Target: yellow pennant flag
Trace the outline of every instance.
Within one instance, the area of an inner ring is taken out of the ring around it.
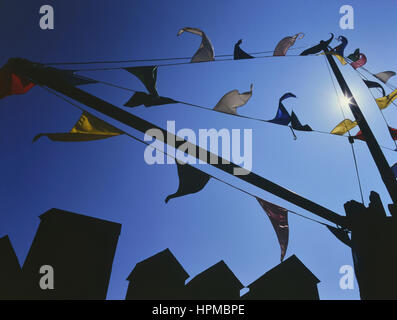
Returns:
[[[339,135],[343,135],[350,130],[357,126],[357,122],[356,121],[352,121],[349,119],[345,119],[339,123],[331,132],[331,134]]]
[[[43,136],[47,137],[53,141],[73,142],[84,141],[99,140],[123,134],[124,132],[118,129],[94,116],[84,111],[80,118],[71,130],[70,132],[64,133],[46,133],[38,134],[33,140],[33,142]]]
[[[397,89],[396,89],[388,95],[380,98],[376,99],[376,102],[381,110],[387,108],[397,97]]]

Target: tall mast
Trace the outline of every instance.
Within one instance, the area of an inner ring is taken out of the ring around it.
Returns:
[[[397,186],[396,179],[375,137],[368,124],[355,99],[340,70],[337,65],[333,57],[329,52],[328,48],[324,48],[325,55],[344,95],[348,101],[350,109],[358,125],[365,138],[365,140],[383,181],[394,204],[397,205]]]
[[[50,68],[24,59],[17,59],[13,58],[9,62],[14,73],[27,77],[37,84],[46,86],[99,112],[134,129],[144,133],[153,128],[160,130],[163,134],[163,142],[177,148],[186,142],[190,147],[186,149],[190,155],[203,161],[233,176],[236,169],[241,167],[203,149],[198,146],[186,141],[175,141],[175,135],[147,121],[121,109],[68,83],[64,78],[62,71],[54,68]],[[271,193],[316,215],[329,221],[345,228],[349,227],[345,217],[338,214],[275,183],[250,171],[247,175],[240,175],[236,177],[263,190]],[[213,159],[217,158],[217,163],[210,163],[207,159]],[[191,152],[192,148],[195,152]]]

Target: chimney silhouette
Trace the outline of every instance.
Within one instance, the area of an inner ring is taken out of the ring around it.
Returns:
[[[145,299],[157,299],[165,300],[182,299],[185,281],[189,276],[187,273],[168,248],[153,256],[136,264],[136,265],[128,277],[129,284],[126,296],[126,300]]]
[[[185,293],[185,299],[200,300],[221,300],[240,299],[240,290],[244,287],[241,283],[225,263],[223,260],[208,269],[194,277],[193,279],[186,284]]]
[[[320,282],[302,262],[294,255],[293,255],[263,275],[248,286],[249,290],[241,299],[258,300],[318,300],[319,298],[317,284]]]
[[[107,292],[115,252],[121,228],[120,224],[90,217],[57,209],[51,209],[40,216],[41,221],[29,252],[22,269],[26,291],[26,299],[105,299]],[[50,266],[54,273],[54,289],[42,289],[40,281],[46,274],[40,274],[41,266]]]
[[[14,250],[8,236],[3,236],[5,237],[0,238],[0,300],[16,299],[20,298],[20,295],[22,291],[21,284],[22,286],[21,272],[21,268],[18,260]]]

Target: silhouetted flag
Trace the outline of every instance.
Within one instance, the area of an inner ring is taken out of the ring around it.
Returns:
[[[281,251],[281,261],[282,261],[286,253],[288,245],[289,234],[288,217],[288,210],[266,201],[260,198],[256,197],[257,200],[261,206],[268,216],[272,224],[277,236],[280,245]]]
[[[357,126],[357,122],[349,119],[345,119],[339,123],[330,133],[332,134],[339,135],[343,135],[350,130]]]
[[[248,54],[240,48],[240,45],[242,42],[241,38],[235,45],[234,48],[234,60],[247,59],[252,59],[255,58]]]
[[[14,95],[23,94],[29,91],[35,84],[23,77],[18,76],[10,71],[10,67],[6,64],[5,66],[0,69],[0,99],[10,95]]]
[[[360,52],[360,56],[358,60],[351,63],[351,66],[355,69],[359,68],[363,66],[367,63],[367,59],[365,55],[361,53]]]
[[[213,61],[215,56],[214,52],[214,48],[210,40],[203,31],[197,28],[186,27],[184,28],[183,28],[178,31],[177,36],[181,35],[184,32],[189,32],[198,35],[202,37],[202,41],[199,48],[194,55],[191,60],[192,63],[197,62],[202,62]]]
[[[53,141],[72,142],[88,141],[104,139],[115,136],[123,134],[124,132],[118,129],[98,118],[92,115],[87,112],[83,112],[83,113],[75,125],[70,132],[64,133],[41,133],[34,137],[33,142],[34,142],[44,135]]]
[[[340,41],[342,43],[331,50],[330,51],[331,54],[335,55],[335,56],[343,65],[347,64],[347,63],[344,58],[344,51],[348,43],[348,42],[347,38],[343,36],[340,36],[336,39]]]
[[[138,106],[143,105],[146,107],[162,105],[175,103],[179,103],[179,102],[167,97],[157,96],[151,95],[144,92],[137,91],[124,105],[125,106],[130,107],[134,107]]]
[[[377,97],[376,102],[381,110],[387,108],[397,97],[397,89],[396,89],[388,95],[384,96],[385,97],[378,98]]]
[[[382,85],[376,82],[367,80],[363,80],[366,85],[369,89],[372,88],[380,88],[382,91],[382,96],[386,96],[386,93]]]
[[[310,126],[306,124],[307,125],[302,125],[294,112],[292,110],[291,117],[291,125],[293,129],[303,131],[313,131],[311,127]]]
[[[351,60],[353,62],[357,61],[358,59],[359,61],[360,55],[360,50],[359,48],[355,50],[354,53],[351,54],[346,57]]]
[[[303,51],[300,55],[305,56],[311,54],[315,54],[319,53],[327,48],[333,39],[334,37],[334,36],[331,32],[331,37],[326,41],[321,40],[319,44],[312,47]]]
[[[271,122],[277,124],[283,125],[287,125],[290,123],[291,119],[291,118],[288,112],[285,108],[282,102],[284,100],[288,98],[295,97],[296,99],[296,96],[294,94],[290,93],[286,93],[281,97],[279,101],[279,105],[275,118],[271,120],[268,120],[268,122]]]
[[[156,90],[157,82],[157,66],[137,66],[139,67],[134,67],[124,68],[126,71],[136,76],[144,85],[148,91],[151,95],[158,96],[157,89]]]
[[[237,111],[237,108],[242,106],[246,104],[251,97],[252,96],[253,88],[253,84],[251,84],[250,89],[250,91],[246,92],[240,94],[238,90],[233,90],[225,94],[219,101],[216,105],[213,110],[215,110],[221,112],[232,114],[237,114],[236,109]]]
[[[394,172],[394,174],[397,179],[397,163],[396,163],[391,167],[393,174]]]
[[[170,195],[166,197],[165,201],[167,204],[170,199],[190,194],[196,193],[202,190],[208,182],[210,178],[209,175],[193,167],[188,164],[180,164],[176,161],[178,173],[179,181],[179,185],[178,189],[175,193]]]
[[[296,39],[301,39],[305,36],[304,35],[303,33],[299,33],[293,36],[288,36],[282,39],[277,45],[274,51],[273,56],[285,56],[289,48],[295,44]],[[297,37],[300,35],[301,35],[299,38]]]
[[[343,243],[350,247],[351,247],[351,240],[348,235],[348,232],[345,230],[338,228],[333,227],[331,226],[327,226],[328,230],[333,234],[334,234],[337,239],[338,239]]]
[[[397,74],[393,71],[384,71],[386,72],[381,72],[374,75],[374,77],[375,77],[381,81],[386,84],[388,80],[392,77],[396,75]]]

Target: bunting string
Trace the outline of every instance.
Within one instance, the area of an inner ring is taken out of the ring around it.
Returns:
[[[156,147],[141,139],[120,129],[118,129],[126,135],[134,140],[144,144],[161,153],[172,158],[176,161],[180,161],[175,156],[167,153],[167,152],[157,148]],[[38,85],[43,89],[76,108],[82,112],[87,112],[86,110],[77,104],[54,91],[53,90],[41,85]],[[244,193],[256,199],[258,197],[253,194],[245,190],[223,180],[205,172],[205,174],[214,179],[239,191]],[[324,222],[306,216],[296,212],[292,210],[286,209],[291,213],[303,218],[319,224],[328,227],[334,227]]]

